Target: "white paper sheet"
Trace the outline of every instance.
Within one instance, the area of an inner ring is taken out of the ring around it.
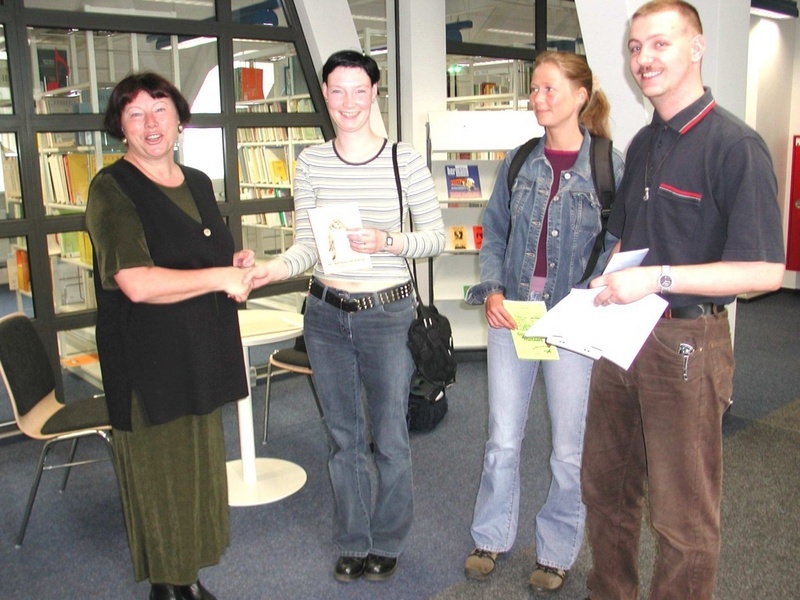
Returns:
[[[589,289],[574,289],[524,333],[525,337],[544,337],[548,343],[597,359],[602,356],[627,370],[668,305],[667,301],[655,294],[650,294],[635,302],[624,304],[613,304],[606,306],[594,306],[594,299],[605,287]],[[607,273],[640,264],[647,252],[646,248],[640,251],[617,253],[612,259],[604,272]]]

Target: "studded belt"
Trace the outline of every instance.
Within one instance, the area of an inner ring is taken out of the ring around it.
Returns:
[[[725,309],[725,305],[719,305],[712,303],[701,303],[687,306],[675,307],[670,307],[665,310],[662,316],[663,319],[694,319],[702,316],[721,313]]]
[[[409,297],[412,293],[412,286],[410,282],[405,283],[392,288],[388,288],[374,292],[352,293],[339,291],[338,294],[312,278],[309,287],[310,294],[345,312],[356,312],[387,304]]]

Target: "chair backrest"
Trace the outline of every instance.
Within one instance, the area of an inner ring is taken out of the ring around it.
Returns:
[[[27,316],[21,313],[14,313],[0,319],[0,369],[16,415],[20,417],[24,416],[41,400],[55,389],[55,377],[53,368],[41,339]]]

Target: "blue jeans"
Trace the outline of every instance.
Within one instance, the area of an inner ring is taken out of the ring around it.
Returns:
[[[520,480],[519,468],[521,447],[525,432],[529,406],[540,364],[543,370],[552,435],[552,448],[550,459],[552,478],[546,502],[536,516],[536,543],[537,561],[544,565],[566,570],[574,564],[582,545],[585,520],[585,508],[581,500],[580,471],[589,386],[593,361],[580,355],[559,349],[559,361],[519,360],[516,355],[511,332],[506,329],[489,328],[488,353],[489,438],[485,447],[483,470],[475,507],[471,531],[476,547],[493,552],[505,552],[510,550],[515,540],[518,525]]]
[[[347,313],[309,294],[304,319],[304,335],[317,389],[330,435],[329,470],[334,496],[333,540],[342,556],[365,557],[368,553],[395,558],[403,551],[413,520],[413,489],[411,456],[406,419],[410,381],[414,369],[412,357],[407,347],[408,330],[414,316],[413,297],[406,298],[358,312]],[[377,475],[377,490],[373,507],[370,465],[373,460]],[[370,453],[369,427],[375,454]],[[367,401],[362,402],[362,383]]]

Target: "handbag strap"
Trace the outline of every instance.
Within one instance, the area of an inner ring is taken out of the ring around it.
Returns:
[[[400,230],[402,233],[404,218],[402,188],[401,184],[397,154],[398,153],[397,142],[394,142],[392,148],[392,157],[394,173],[399,202],[400,214]],[[416,298],[418,302],[418,306],[423,306],[417,283],[416,263],[412,261],[413,267],[409,267],[408,259],[404,259],[410,275]],[[413,231],[413,221],[410,221],[409,226],[410,230]]]

